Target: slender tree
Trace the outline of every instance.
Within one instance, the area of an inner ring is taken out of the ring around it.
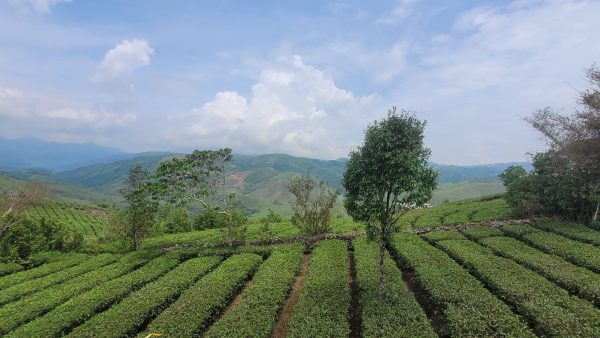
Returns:
[[[405,111],[398,113],[394,107],[388,111],[387,118],[375,122],[366,128],[364,144],[351,153],[343,178],[343,185],[346,190],[345,197],[345,206],[348,213],[354,220],[366,222],[368,237],[378,241],[380,254],[379,260],[380,294],[383,298],[385,280],[384,271],[384,263],[385,247],[396,228],[399,217],[410,209],[421,206],[431,199],[433,191],[436,187],[437,174],[427,163],[431,151],[423,145],[423,133],[426,123],[420,121],[412,114]]]
[[[121,193],[127,204],[125,211],[125,233],[130,239],[132,248],[137,251],[143,238],[149,231],[154,223],[154,216],[157,210],[158,203],[152,199],[152,193],[149,187],[149,180],[150,176],[147,170],[138,164],[132,168],[128,176],[125,181],[125,187],[121,189]]]

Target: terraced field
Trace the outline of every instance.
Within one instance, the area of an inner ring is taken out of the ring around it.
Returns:
[[[28,270],[9,272],[0,279],[0,335],[8,337],[146,337],[154,333],[169,337],[313,337],[317,336],[340,337],[531,337],[600,336],[600,276],[597,269],[600,258],[600,248],[592,242],[599,232],[582,226],[569,230],[561,223],[542,223],[533,225],[507,225],[501,228],[471,227],[463,231],[433,231],[421,235],[405,232],[395,235],[384,258],[386,275],[384,299],[378,297],[378,248],[361,235],[346,240],[332,239],[275,245],[203,248],[199,246],[166,250],[156,243],[139,252],[124,255],[104,254],[93,256],[71,255]],[[195,244],[201,244],[203,239],[197,236]]]
[[[82,234],[86,240],[96,240],[106,235],[106,220],[109,214],[109,210],[101,208],[89,206],[77,203],[58,201],[48,201],[43,204],[35,207],[28,211],[28,215],[35,220],[40,221],[43,219],[50,220],[63,225],[67,228]]]

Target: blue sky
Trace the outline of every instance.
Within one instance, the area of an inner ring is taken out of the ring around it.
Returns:
[[[163,150],[178,151],[229,146],[237,153],[255,154],[278,152],[327,159],[346,156],[349,150],[362,142],[364,128],[373,120],[383,118],[390,106],[413,111],[419,118],[427,120],[426,143],[432,150],[432,160],[443,163],[474,164],[527,160],[527,153],[544,149],[541,139],[521,118],[546,105],[568,113],[576,108],[577,91],[587,87],[582,71],[600,59],[600,1],[429,1],[425,0],[332,2],[318,1],[175,1],[7,0],[0,2],[0,135],[11,138],[29,136],[60,142],[92,142],[131,151]]]

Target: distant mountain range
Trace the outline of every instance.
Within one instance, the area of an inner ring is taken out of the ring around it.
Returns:
[[[118,190],[127,174],[134,165],[141,164],[152,172],[162,160],[184,155],[173,153],[150,153],[128,154],[116,149],[102,147],[92,144],[62,144],[31,139],[11,140],[0,138],[0,170],[6,172],[13,179],[21,181],[39,181],[50,182],[61,190],[63,196],[68,195],[71,190],[77,191],[75,199],[81,199],[81,190],[90,190],[97,201],[99,195],[110,201],[119,200]],[[242,199],[243,203],[251,209],[258,210],[280,204],[287,204],[291,197],[287,191],[287,183],[293,175],[309,172],[313,176],[326,180],[332,187],[341,188],[341,179],[348,159],[322,160],[299,157],[283,154],[252,155],[234,155],[228,178],[230,189],[235,190]],[[497,175],[510,165],[522,165],[529,169],[531,164],[518,162],[471,166],[446,165],[434,163],[430,163],[438,172],[439,193],[435,202],[475,197],[504,191]],[[8,190],[3,188],[0,180],[0,190]]]

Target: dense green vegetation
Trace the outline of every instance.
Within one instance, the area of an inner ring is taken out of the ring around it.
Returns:
[[[347,250],[347,243],[336,240],[318,242],[313,249],[312,256],[307,275],[300,293],[300,299],[293,311],[288,333],[289,337],[314,337],[318,336],[345,337],[350,333],[350,326],[347,319],[348,311],[350,304],[350,291],[348,281],[349,272]]]
[[[403,233],[395,236],[392,244],[403,265],[414,273],[414,279],[443,318],[442,334],[460,337],[489,336],[533,336],[525,324],[518,316],[511,312],[510,308],[486,289],[484,285],[440,250],[430,245],[424,240],[413,234]]]
[[[357,283],[360,290],[360,303],[362,310],[362,334],[366,337],[435,337],[433,330],[422,309],[417,302],[414,295],[409,291],[402,279],[402,274],[388,254],[385,258],[385,272],[386,282],[383,300],[378,295],[379,280],[378,269],[379,248],[376,242],[368,242],[364,237],[354,241],[354,257],[356,264]]]
[[[515,307],[519,313],[534,322],[536,332],[551,336],[598,336],[600,332],[600,311],[590,303],[570,295],[567,292],[536,273],[518,264],[511,260],[494,255],[491,250],[471,241],[461,240],[440,241],[438,245],[468,268],[491,288]]]

